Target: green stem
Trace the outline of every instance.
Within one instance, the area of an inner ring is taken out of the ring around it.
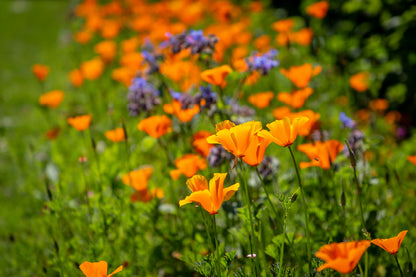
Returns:
[[[269,193],[264,184],[263,179],[261,176],[260,172],[259,171],[258,167],[256,167],[256,172],[258,177],[264,188],[264,190],[266,194],[267,199],[271,208],[272,209],[274,214],[276,217],[277,219],[278,215],[278,214],[270,198],[270,197]]]
[[[175,163],[174,158],[170,152],[169,151],[167,147],[167,145],[163,140],[162,138],[158,138],[157,141],[158,143],[165,152],[167,156],[169,165],[175,166],[174,165]]]
[[[213,243],[210,233],[209,226],[208,226],[206,217],[202,209],[201,205],[199,205],[199,209],[201,214],[202,219],[204,223],[208,238],[208,239],[210,243],[210,244],[214,244]],[[211,249],[213,253],[214,250],[215,249]],[[212,245],[211,246],[212,248]]]
[[[395,254],[393,255],[395,259],[400,272],[401,277],[403,277],[403,273],[397,257],[397,254]]]
[[[361,199],[361,189],[359,185],[359,181],[358,180],[355,166],[353,166],[354,177],[354,181],[356,185],[357,193],[360,209],[361,222],[364,229],[366,230],[365,222],[364,217],[363,209]]]
[[[279,272],[278,277],[280,277],[284,269],[283,267],[283,263],[284,247],[285,242],[284,238],[286,234],[286,230],[287,214],[287,210],[285,209],[284,223],[283,226],[283,237],[281,249],[280,256],[279,268]]]
[[[216,261],[215,263],[217,272],[217,276],[221,276],[221,270],[219,266],[220,266],[220,255],[218,243],[218,236],[216,226],[216,218],[214,213],[213,217],[213,221],[214,237],[215,242],[216,256]]]
[[[307,246],[308,266],[309,274],[311,271],[311,250],[310,235],[308,219],[308,208],[306,202],[303,188],[300,175],[295,158],[292,150],[290,146],[288,146],[289,151],[291,155],[293,163],[295,168],[298,181],[300,190],[301,190],[301,196],[302,202],[304,209],[305,224],[306,228]]]
[[[361,276],[365,276],[364,275],[361,265],[359,264],[358,266],[360,273]]]
[[[246,204],[248,208],[249,217],[250,223],[251,235],[249,232],[249,239],[251,255],[251,259],[255,259],[254,255],[255,254],[253,246],[255,244],[253,240],[255,239],[254,226],[252,212],[251,205],[251,201],[249,196],[248,187],[246,180],[246,176],[243,161],[242,163],[242,159],[240,165],[242,172],[243,176],[242,180],[244,193],[246,200]],[[257,267],[257,261],[255,260],[254,265],[255,275],[258,276]]]

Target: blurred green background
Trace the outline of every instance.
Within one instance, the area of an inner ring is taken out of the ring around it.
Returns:
[[[58,79],[47,83],[59,86],[67,75],[63,68],[66,62],[70,60],[67,50],[72,35],[69,29],[69,12],[74,3],[70,1],[38,0],[34,1],[4,0],[0,2],[0,31],[1,35],[0,50],[0,82],[2,86],[0,90],[0,192],[0,252],[4,254],[0,260],[0,271],[7,274],[1,276],[23,276],[9,270],[20,267],[30,272],[32,266],[36,266],[36,261],[33,256],[34,252],[28,255],[26,250],[30,248],[41,252],[45,241],[49,239],[43,235],[40,219],[44,202],[42,198],[41,188],[28,184],[35,179],[35,164],[28,164],[27,160],[32,160],[30,149],[44,134],[40,133],[39,126],[44,124],[43,120],[36,105],[39,95],[45,91],[56,89],[48,86],[44,87],[34,78],[31,68],[33,64],[40,63],[49,65],[51,70],[49,78]]]

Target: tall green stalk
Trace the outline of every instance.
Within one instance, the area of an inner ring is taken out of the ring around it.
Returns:
[[[308,208],[306,202],[303,188],[299,171],[291,146],[288,146],[289,151],[291,155],[293,163],[295,168],[298,181],[300,190],[301,190],[301,196],[302,202],[304,209],[305,224],[306,228],[307,246],[308,266],[309,274],[311,271],[311,250],[310,235],[308,217]]]
[[[218,240],[218,236],[216,226],[216,218],[214,213],[213,218],[213,222],[214,238],[215,242],[216,256],[215,267],[217,271],[217,276],[221,276],[221,272],[220,263],[221,263],[220,256]]]
[[[259,179],[263,186],[264,190],[266,194],[266,197],[268,201],[270,206],[271,206],[271,210],[272,209],[275,216],[278,217],[278,214],[270,198],[269,192],[267,190],[264,184],[263,179],[261,176],[260,172],[259,171],[258,167],[256,167],[256,172]]]
[[[395,259],[400,272],[401,277],[403,277],[404,276],[400,265],[397,257],[397,253],[393,255]]]
[[[362,230],[367,239],[371,240],[371,236],[368,232],[365,225],[364,214],[362,205],[361,198],[362,191],[358,180],[356,168],[356,157],[349,144],[347,140],[346,143],[349,152],[350,158],[350,162],[353,169],[354,181],[356,185],[358,201],[359,202],[360,210],[361,221],[363,229]],[[368,261],[368,252],[366,252],[365,255],[365,275],[363,276],[367,277],[368,275],[369,262]]]
[[[283,229],[283,237],[281,249],[280,255],[279,268],[279,272],[278,277],[283,276],[281,275],[284,269],[283,266],[284,247],[285,241],[286,232],[287,214],[287,210],[285,206],[284,220]]]
[[[254,255],[256,250],[253,246],[255,246],[255,240],[254,225],[252,213],[251,202],[249,195],[248,189],[248,185],[246,180],[246,176],[243,162],[241,159],[240,165],[243,177],[240,179],[242,180],[245,199],[248,210],[249,215],[250,225],[251,235],[249,232],[249,238],[251,259],[255,259]],[[256,260],[254,260],[254,269],[256,277],[258,276],[258,272],[257,270],[258,264]]]

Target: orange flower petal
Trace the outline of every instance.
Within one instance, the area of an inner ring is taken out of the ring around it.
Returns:
[[[107,276],[107,262],[103,261],[91,263],[86,261],[87,262],[83,262],[79,267],[86,277],[106,276]]]
[[[386,251],[393,255],[397,253],[400,247],[402,242],[408,231],[406,230],[399,233],[398,236],[392,238],[386,239],[377,239],[371,240],[371,244],[372,243],[380,247]]]

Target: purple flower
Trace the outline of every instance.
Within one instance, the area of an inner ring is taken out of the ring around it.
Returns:
[[[209,54],[214,52],[215,44],[217,43],[218,39],[215,35],[212,35],[204,36],[202,30],[191,30],[185,39],[185,46],[184,44],[185,49],[190,48],[191,48],[191,52],[192,54],[207,53]]]
[[[176,92],[172,90],[171,89],[170,93],[173,98],[181,103],[181,109],[183,110],[191,108],[196,104],[198,104],[195,96],[190,95],[192,94]]]
[[[232,100],[228,101],[231,106],[231,110],[232,114],[243,117],[251,117],[255,115],[255,110],[247,106],[243,106],[238,104],[238,103],[231,99]]]
[[[196,103],[200,104],[203,100],[204,104],[205,105],[201,105],[201,110],[206,110],[208,111],[208,115],[212,115],[215,110],[217,101],[217,96],[215,92],[211,91],[211,85],[207,85],[206,87],[202,86],[201,85],[199,89],[200,91],[195,95],[196,101]]]
[[[357,129],[353,129],[349,135],[348,139],[348,143],[350,146],[351,150],[355,153],[360,152],[364,152],[364,142],[365,136],[363,132]],[[349,157],[349,153],[348,149],[346,145],[344,145],[343,152],[347,157]]]
[[[275,177],[280,166],[280,162],[277,158],[268,156],[266,156],[262,159],[264,160],[259,164],[258,168],[259,172],[263,179],[265,179],[269,177]]]
[[[275,60],[275,58],[278,53],[278,51],[274,49],[269,50],[269,51],[262,55],[258,55],[258,53],[256,52],[252,53],[252,55],[245,59],[248,66],[249,71],[254,71],[254,70],[258,71],[263,75],[267,75],[270,71],[273,68],[278,66],[279,65],[279,61]]]
[[[215,35],[204,36],[202,30],[191,30],[188,35],[186,32],[177,35],[173,35],[168,32],[166,34],[167,40],[161,43],[159,47],[164,48],[170,47],[173,54],[179,53],[181,50],[190,48],[192,54],[203,53],[213,53],[214,51],[215,45],[218,39]]]
[[[207,159],[210,167],[217,167],[224,163],[227,159],[228,161],[232,160],[232,154],[227,151],[220,145],[216,145],[210,149]]]
[[[396,137],[400,139],[402,139],[406,137],[407,133],[407,129],[403,126],[399,126],[398,128],[397,126],[396,133]]]
[[[154,88],[152,84],[148,83],[145,78],[139,77],[135,77],[132,81],[132,83],[129,88],[129,92],[127,97],[129,102],[128,107],[131,116],[138,116],[142,112],[148,112],[152,110],[154,106],[158,105],[162,102],[159,97],[159,92]]]
[[[184,50],[184,45],[186,36],[186,32],[176,35],[172,35],[171,33],[167,32],[166,31],[165,35],[168,39],[168,40],[161,43],[159,47],[164,48],[171,47],[171,50],[173,54],[179,53],[183,48]]]
[[[344,128],[354,129],[356,126],[356,122],[350,118],[346,116],[347,115],[343,112],[341,112],[339,116],[339,118],[342,123]]]
[[[150,52],[146,51],[142,51],[141,53],[146,62],[148,63],[149,67],[146,73],[147,74],[149,75],[154,73],[159,72],[159,66],[157,62],[157,56]]]

